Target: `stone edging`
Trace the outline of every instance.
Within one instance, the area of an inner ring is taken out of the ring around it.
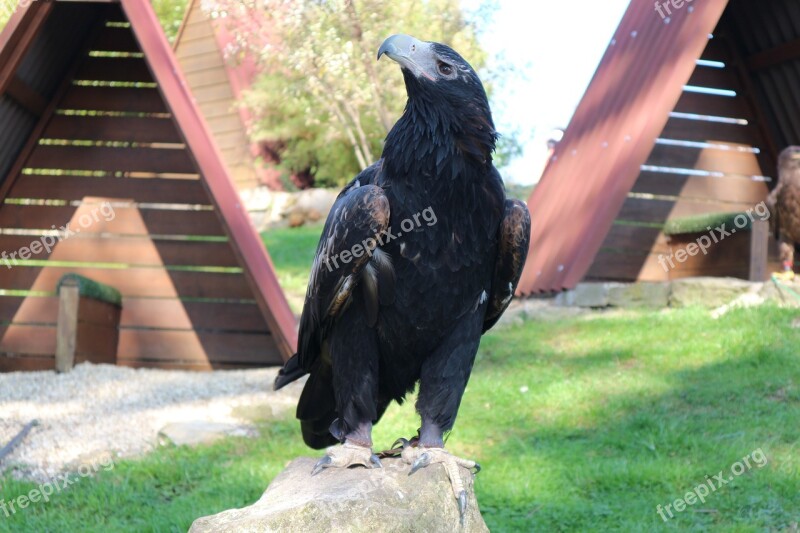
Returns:
[[[782,304],[800,305],[800,283],[781,281],[779,285],[772,281],[760,282],[751,282],[733,278],[698,277],[681,279],[670,282],[617,283],[613,282],[588,282],[579,284],[575,289],[563,292],[557,295],[552,303],[556,306],[586,308],[655,308],[699,306],[709,308],[716,308],[740,301],[745,305],[757,305],[770,301]]]

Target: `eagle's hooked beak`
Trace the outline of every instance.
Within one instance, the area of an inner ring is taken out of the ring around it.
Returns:
[[[383,42],[378,51],[377,57],[378,61],[384,54],[401,65],[401,67],[408,69],[417,77],[421,75],[433,81],[434,77],[422,66],[431,62],[431,58],[430,43],[426,43],[408,35],[402,34],[397,34],[388,38]]]

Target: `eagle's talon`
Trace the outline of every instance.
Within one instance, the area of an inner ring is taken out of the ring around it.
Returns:
[[[326,455],[317,462],[311,473],[312,477],[325,469],[334,467],[345,468],[358,465],[370,468],[382,468],[382,465],[378,457],[372,453],[371,447],[360,446],[347,442],[343,445],[333,446],[326,449]]]
[[[379,457],[375,454],[372,454],[370,458],[370,462],[372,466],[372,468],[383,468],[382,464]]]
[[[319,460],[315,465],[311,473],[312,476],[314,476],[326,468],[330,467],[332,463],[332,459],[330,456],[326,455]]]
[[[420,469],[429,465],[431,461],[431,457],[429,453],[423,452],[413,463],[411,466],[411,469],[408,475],[410,476]]]
[[[395,458],[401,455],[406,448],[418,446],[419,438],[415,437],[408,439],[401,437],[399,437],[388,450],[381,451],[377,454],[379,458]]]
[[[458,496],[458,500],[460,520],[461,525],[463,526],[467,508],[467,503],[468,503],[466,490],[462,490]]]
[[[390,449],[391,450],[404,449],[410,444],[409,440],[402,437],[400,437],[393,443]]]
[[[461,522],[463,526],[468,499],[466,490],[471,479],[481,468],[477,462],[457,457],[451,454],[442,448],[430,448],[408,447],[403,450],[401,457],[406,463],[411,465],[409,476],[420,469],[435,463],[440,463],[444,468],[450,482],[454,497],[458,503]],[[466,479],[461,471],[462,468],[468,470],[471,475]]]
[[[393,449],[398,449],[402,450],[409,447],[417,447],[419,444],[419,436],[415,436],[410,439],[408,439],[401,437],[397,439],[393,445]],[[400,448],[397,447],[398,443],[400,444]]]

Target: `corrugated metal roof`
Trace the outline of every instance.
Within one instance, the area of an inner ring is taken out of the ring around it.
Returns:
[[[9,170],[27,139],[27,135],[32,131],[36,123],[36,117],[6,97],[2,97],[0,101],[0,145],[0,186],[6,178]]]
[[[572,287],[584,277],[639,173],[678,100],[727,4],[727,0],[705,0],[674,9],[669,17],[662,18],[650,2],[640,1],[632,2],[613,38],[588,89],[529,202],[533,223],[530,254],[518,291],[522,294],[553,292]]]
[[[84,35],[86,30],[94,21],[93,11],[97,6],[75,3],[60,3],[53,6],[53,10],[44,21],[42,31],[38,31],[13,74],[20,81],[47,100],[52,97],[82,42],[76,35]],[[23,108],[4,91],[0,96],[0,168],[0,186],[6,178],[11,166],[16,159],[36,124],[38,117]],[[12,20],[3,32],[9,34],[25,28],[16,28]],[[34,4],[31,9],[39,9],[39,5]]]
[[[82,44],[82,39],[75,37],[85,35],[86,31],[95,21],[97,14],[97,6],[83,3],[57,3],[32,43],[16,72],[17,77],[38,93],[47,98],[52,96]]]

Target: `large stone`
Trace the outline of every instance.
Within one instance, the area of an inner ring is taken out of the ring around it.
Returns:
[[[608,304],[613,307],[630,308],[666,308],[669,302],[670,287],[669,283],[664,282],[660,283],[656,282],[638,282],[640,283],[618,284],[611,284],[608,288]]]
[[[573,290],[565,291],[557,295],[555,301],[555,305],[570,307],[595,308],[601,308],[609,306],[608,297],[608,291],[610,287],[618,284],[613,283],[590,282],[579,283]]]
[[[553,305],[559,307],[564,307],[568,308],[575,307],[575,290],[565,290],[555,295],[553,301]]]
[[[608,307],[608,289],[610,284],[606,283],[587,282],[578,284],[575,289],[575,305],[579,307],[595,308]]]
[[[710,308],[716,308],[728,304],[742,295],[750,292],[757,293],[762,289],[763,284],[750,282],[734,278],[697,277],[674,280],[671,285],[670,303],[671,307],[681,307],[698,306]]]
[[[470,474],[465,469],[461,472],[469,494],[467,511],[462,529],[459,523],[458,505],[442,465],[433,464],[409,476],[409,466],[399,459],[384,459],[382,469],[353,468],[325,470],[312,478],[311,471],[317,459],[302,457],[291,462],[283,472],[276,477],[259,500],[249,507],[229,510],[195,520],[189,533],[304,532],[346,531],[351,532],[431,532],[450,531],[483,532],[488,531],[479,511]]]
[[[266,187],[262,186],[257,188],[240,190],[239,193],[244,207],[257,229],[261,231],[275,227],[287,225],[283,217],[283,213],[296,203],[297,193],[292,193],[280,191],[273,191]]]
[[[567,301],[565,295],[574,291],[566,291],[561,293],[554,298],[532,298],[515,300],[512,306],[516,303],[520,306],[522,312],[519,316],[525,321],[533,320],[538,321],[557,321],[584,315],[592,311],[591,310],[577,307],[573,304]]]

